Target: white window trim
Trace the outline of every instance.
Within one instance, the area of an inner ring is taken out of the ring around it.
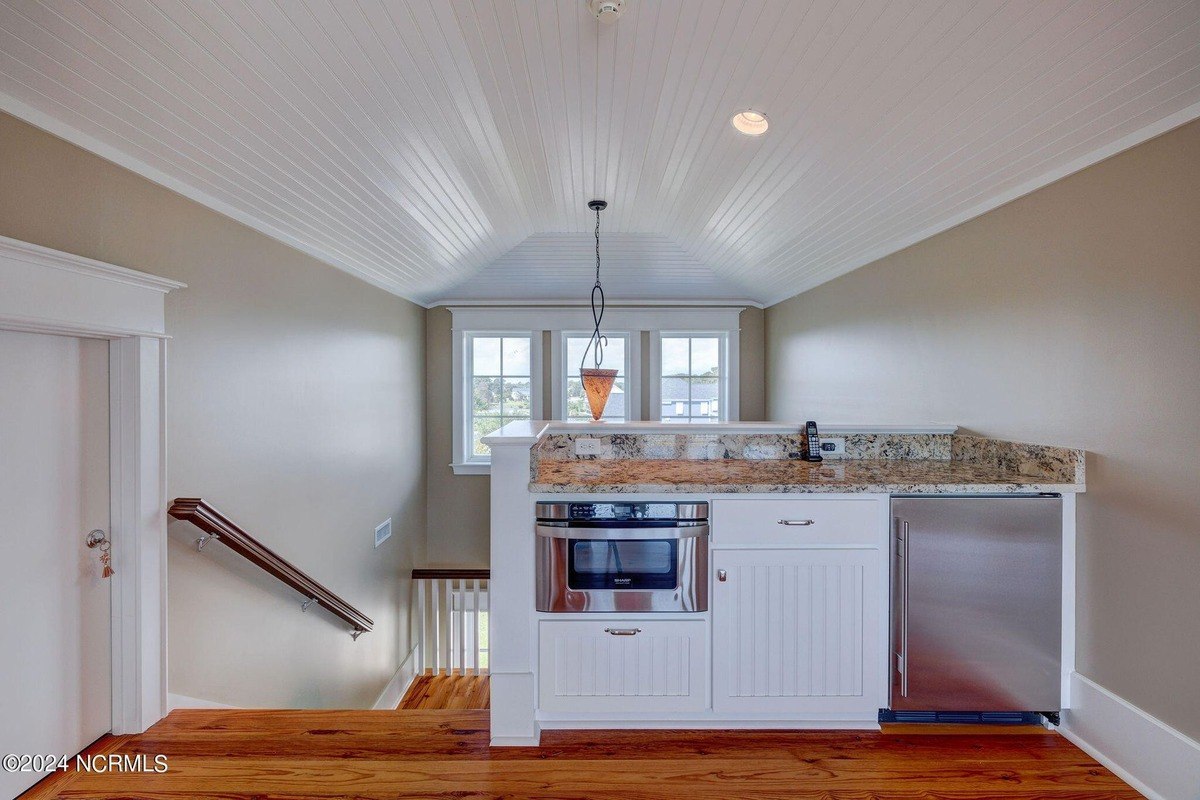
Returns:
[[[605,336],[623,336],[626,341],[624,372],[627,420],[634,421],[645,419],[641,401],[641,330],[605,330]],[[566,383],[571,367],[565,363],[566,353],[566,341],[568,337],[587,337],[590,332],[581,330],[561,330],[552,332],[551,341],[551,384],[554,388],[552,400],[552,415],[555,420],[566,420]]]
[[[493,335],[531,335],[531,345],[531,412],[535,418],[543,418],[542,400],[545,380],[552,380],[558,386],[561,357],[552,357],[549,370],[545,370],[542,358],[542,334],[551,332],[551,349],[561,346],[560,332],[581,330],[581,323],[590,322],[590,313],[586,307],[567,305],[511,304],[489,303],[485,305],[447,305],[452,315],[453,343],[452,353],[453,457],[452,469],[456,475],[490,475],[490,463],[486,461],[466,461],[463,438],[466,425],[464,358],[466,333],[485,333]],[[627,373],[627,380],[639,382],[635,407],[642,419],[657,419],[661,383],[658,376],[660,332],[719,335],[727,336],[728,386],[739,387],[738,358],[739,313],[753,304],[732,301],[718,304],[659,303],[621,307],[613,302],[605,316],[605,330],[631,333],[630,354],[637,354]],[[654,378],[647,390],[642,387],[641,332],[651,335],[650,351],[647,355]],[[729,421],[738,421],[739,388],[730,393],[725,403]],[[650,404],[647,408],[640,397],[644,391]]]
[[[721,339],[719,369],[721,373],[720,390],[720,403],[725,415],[719,418],[719,422],[740,422],[740,401],[739,358],[740,346],[739,331],[736,327],[730,330],[655,330],[651,332],[651,350],[649,362],[651,380],[648,393],[649,406],[646,417],[656,422],[661,421],[661,388],[662,338],[676,336],[703,337],[717,337]],[[679,422],[680,427],[689,427],[698,423]]]
[[[451,465],[454,475],[490,475],[490,456],[477,456],[470,452],[470,408],[466,400],[470,395],[467,389],[467,381],[474,375],[467,369],[469,337],[528,337],[530,341],[530,363],[531,419],[536,420],[542,418],[542,332],[537,330],[464,330],[454,329],[452,368],[454,379],[452,395],[453,414],[453,437],[454,459]]]

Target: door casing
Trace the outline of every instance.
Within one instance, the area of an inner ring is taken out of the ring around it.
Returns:
[[[166,409],[165,366],[166,362],[165,295],[186,284],[0,236],[0,329],[109,340],[110,450],[110,538],[112,542],[112,710],[113,734],[141,733],[166,715]]]

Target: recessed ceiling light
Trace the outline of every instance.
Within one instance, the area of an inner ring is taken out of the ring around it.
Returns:
[[[731,118],[731,123],[736,130],[743,134],[751,136],[760,136],[768,130],[769,123],[765,114],[750,109],[736,114]]]

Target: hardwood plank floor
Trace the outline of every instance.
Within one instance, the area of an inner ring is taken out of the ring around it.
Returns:
[[[828,800],[954,800],[981,798],[1083,800],[1124,800],[1141,796],[1056,733],[1021,735],[752,731],[546,731],[541,748],[489,748],[487,710],[311,711],[178,710],[144,734],[114,741],[118,754],[167,755],[169,770],[162,774],[74,774],[61,776],[51,792],[37,797],[179,800],[192,797],[285,800],[303,798],[619,798],[623,800],[769,798],[806,798]]]
[[[398,706],[399,710],[472,710],[487,710],[490,706],[490,683],[487,675],[437,674],[427,673],[416,677]]]

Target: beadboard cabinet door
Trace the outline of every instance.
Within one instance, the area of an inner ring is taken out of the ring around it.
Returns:
[[[701,711],[707,706],[708,663],[706,622],[702,620],[543,620],[539,625],[539,708],[544,711],[659,712]]]
[[[730,550],[714,552],[713,707],[715,712],[790,715],[871,715],[886,704],[886,630],[883,626],[886,597],[879,549]]]

